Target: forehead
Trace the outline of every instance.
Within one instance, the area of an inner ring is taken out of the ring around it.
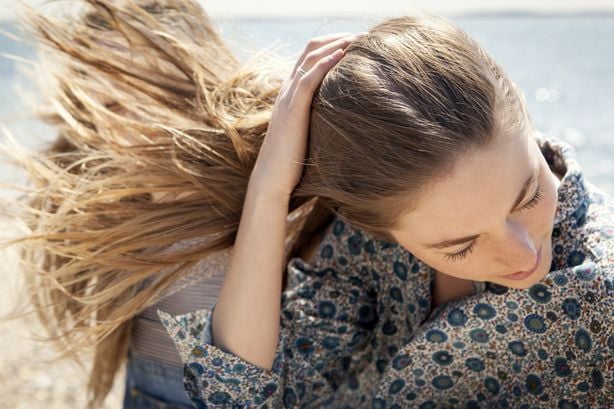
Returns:
[[[491,144],[460,154],[450,170],[436,180],[424,191],[411,212],[401,217],[398,228],[403,231],[408,232],[417,239],[430,241],[480,233],[481,227],[488,225],[491,216],[497,218],[508,213],[522,187],[537,165],[536,149],[533,148],[534,140],[525,134],[504,138],[495,138]]]

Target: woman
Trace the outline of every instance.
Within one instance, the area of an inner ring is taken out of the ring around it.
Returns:
[[[261,66],[240,67],[221,43],[200,9],[190,2],[158,2],[143,6],[92,1],[93,12],[70,28],[37,19],[40,34],[67,56],[54,105],[62,121],[63,137],[41,162],[23,161],[43,190],[35,191],[29,225],[46,246],[43,261],[30,271],[40,308],[55,334],[66,336],[71,351],[78,348],[74,341],[95,342],[97,352],[91,385],[99,402],[122,360],[133,319],[170,292],[200,259],[235,243],[233,260],[214,319],[215,343],[233,354],[214,348],[202,332],[206,310],[182,318],[192,333],[167,318],[166,325],[187,342],[188,383],[193,401],[280,404],[369,404],[380,383],[385,389],[387,365],[402,370],[407,359],[396,353],[408,347],[435,306],[473,291],[471,280],[460,278],[454,284],[470,284],[454,294],[455,287],[437,285],[448,279],[398,245],[388,230],[395,214],[408,209],[408,200],[389,200],[398,192],[410,192],[409,181],[431,180],[428,168],[442,170],[437,157],[450,161],[459,135],[467,136],[467,149],[478,133],[486,144],[494,128],[495,102],[501,102],[513,112],[526,113],[512,85],[498,69],[481,63],[491,60],[468,39],[436,21],[413,32],[416,50],[404,62],[415,62],[415,72],[394,71],[397,84],[413,85],[413,112],[388,94],[365,98],[356,92],[366,89],[333,81],[320,88],[322,105],[313,111],[308,155],[317,167],[308,166],[299,189],[291,189],[303,169],[291,160],[302,161],[306,140],[295,137],[296,146],[273,143],[286,131],[305,137],[310,94],[334,59],[310,69],[319,55],[312,55],[292,73],[305,73],[293,106],[274,105],[277,95],[294,95],[293,81],[283,87],[273,69]],[[382,43],[376,41],[364,50],[371,55],[357,70],[348,63],[347,78],[373,86],[373,92],[394,84],[378,83]],[[306,248],[319,246],[314,268],[292,257],[287,284],[280,270],[287,259]],[[367,39],[337,36],[328,39],[328,55],[352,42],[368,45]],[[290,289],[284,295],[281,353],[275,353],[279,328],[279,296],[282,286]],[[171,246],[194,237],[209,237],[190,251],[179,251]],[[338,96],[359,97],[351,110],[331,104]],[[432,146],[408,146],[409,135],[433,137]],[[399,33],[408,22],[399,19],[381,29]],[[340,211],[359,230],[351,229],[331,216]],[[156,191],[183,194],[157,204]],[[433,39],[456,39],[455,43],[419,42],[429,32]],[[409,164],[404,157],[414,150],[423,161]],[[521,240],[516,240],[511,264],[517,264]],[[510,92],[498,93],[488,79],[494,79]],[[527,137],[526,156],[539,163]],[[237,271],[258,271],[258,277],[240,277]],[[233,281],[246,292],[234,298]],[[470,93],[458,93],[461,84],[474,86]],[[330,258],[344,244],[348,254]],[[455,54],[462,43],[470,54]],[[319,232],[324,241],[308,240]],[[290,220],[288,235],[280,226]],[[294,231],[300,239],[290,248]],[[364,178],[366,169],[374,172],[371,179]],[[362,245],[368,230],[373,237]],[[553,193],[552,179],[545,192]],[[51,300],[55,309],[43,309]]]
[[[255,405],[270,407],[527,407],[538,405],[553,407],[610,407],[614,402],[611,394],[614,336],[611,326],[614,249],[611,233],[612,205],[599,190],[585,182],[570,147],[551,138],[539,137],[533,130],[521,94],[487,53],[451,23],[432,15],[385,20],[360,37],[330,37],[312,41],[279,94],[269,129],[249,181],[243,213],[228,272],[215,308],[177,317],[160,313],[187,366],[186,386],[197,407],[247,407]],[[282,306],[276,301],[282,290],[282,249],[288,202],[295,196],[319,196],[337,214],[310,264],[296,257],[288,265],[291,287],[284,293]],[[486,283],[474,292],[470,281]]]

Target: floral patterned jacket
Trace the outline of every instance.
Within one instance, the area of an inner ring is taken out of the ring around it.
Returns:
[[[553,260],[550,273],[540,282],[525,290],[510,289],[491,283],[479,283],[474,295],[431,309],[431,299],[434,271],[399,245],[376,240],[337,217],[329,227],[311,265],[296,257],[287,266],[291,284],[283,296],[280,337],[272,371],[266,371],[212,345],[210,323],[211,309],[174,317],[158,312],[185,362],[185,386],[196,407],[264,407],[405,408],[489,407],[614,408],[614,343],[613,316],[614,242],[614,205],[604,193],[585,181],[571,146],[548,136],[537,139],[550,168],[562,176],[553,234]]]

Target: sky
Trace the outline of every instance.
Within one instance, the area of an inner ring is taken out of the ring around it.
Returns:
[[[456,0],[316,0],[289,1],[279,0],[200,0],[206,10],[213,16],[242,17],[283,17],[294,16],[303,17],[328,15],[341,16],[364,15],[388,15],[399,14],[417,9],[432,12],[446,14],[455,14],[510,11],[517,12],[557,13],[592,12],[600,10],[614,11],[614,1],[610,0]],[[0,0],[0,20],[13,19],[18,0]],[[75,0],[54,0],[52,6],[48,5],[43,6],[45,10],[55,7],[69,7]],[[40,4],[49,3],[49,0],[23,0],[40,8]]]

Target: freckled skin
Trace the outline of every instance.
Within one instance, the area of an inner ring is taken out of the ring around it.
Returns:
[[[438,283],[444,287],[439,289],[442,293],[467,292],[471,281],[486,281],[512,288],[527,288],[543,279],[548,273],[552,258],[551,237],[557,202],[557,192],[560,182],[557,176],[551,171],[533,136],[522,135],[511,137],[499,137],[492,144],[461,155],[449,173],[434,182],[413,211],[403,216],[395,229],[390,232],[400,244],[417,257],[435,269],[439,278]],[[427,244],[474,235],[480,235],[475,241],[473,250],[464,257],[453,260],[446,259],[446,254],[457,253],[472,244],[468,242],[442,249],[428,248]],[[520,203],[514,210],[510,210],[527,179],[535,169],[539,169],[537,182],[531,185]],[[535,273],[521,280],[513,280],[502,276],[531,270],[535,265],[541,247],[541,259]],[[526,208],[522,208],[534,198],[539,184],[542,199]]]

